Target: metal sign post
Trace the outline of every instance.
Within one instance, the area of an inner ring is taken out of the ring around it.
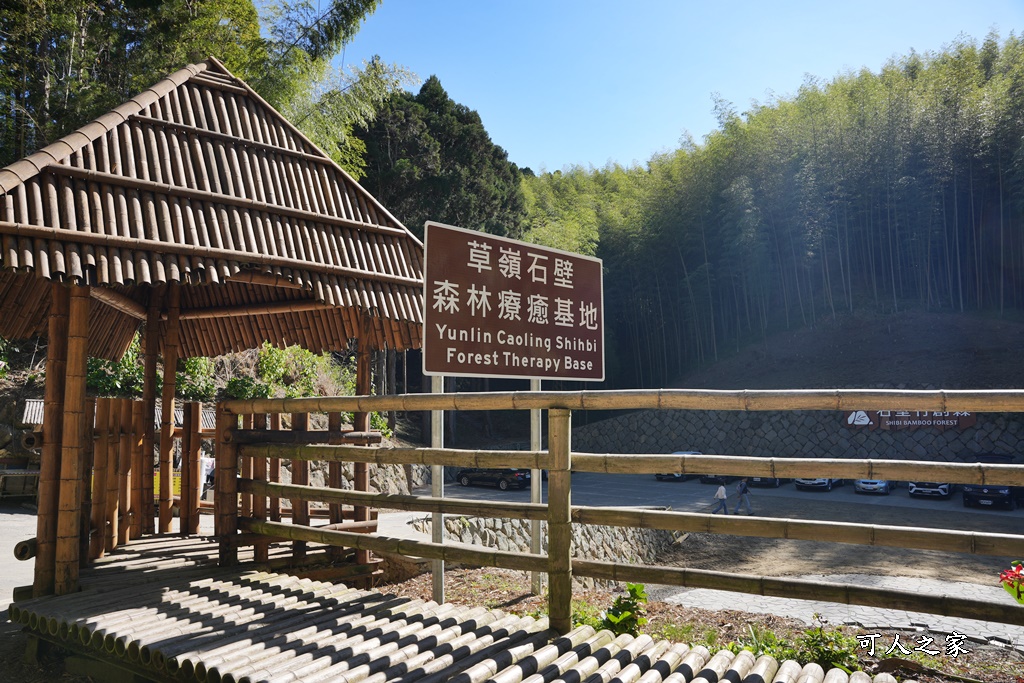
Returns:
[[[445,602],[445,584],[444,579],[445,563],[443,559],[432,560],[432,596],[434,601],[440,604]],[[444,447],[444,410],[439,410],[431,411],[431,448],[440,449]],[[440,465],[431,465],[431,495],[436,498],[444,498],[444,467]],[[443,514],[439,512],[434,512],[431,519],[432,541],[439,544],[444,542],[444,525]],[[444,393],[444,376],[432,376],[431,381],[431,391],[435,394]]]

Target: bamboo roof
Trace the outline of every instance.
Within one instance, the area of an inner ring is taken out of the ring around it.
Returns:
[[[373,347],[398,349],[419,348],[423,303],[423,247],[421,242],[335,163],[248,86],[213,58],[181,69],[105,115],[0,172],[0,337],[21,338],[46,335],[51,281],[91,286],[90,355],[116,359],[124,353],[150,305],[161,305],[166,287],[181,285],[181,355],[212,356],[258,346],[266,339],[279,346],[297,343],[313,351],[344,349],[368,317]]]

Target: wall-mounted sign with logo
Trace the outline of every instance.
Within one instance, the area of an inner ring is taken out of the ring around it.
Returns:
[[[962,430],[975,425],[978,417],[975,413],[959,411],[906,411],[884,410],[882,411],[849,411],[844,414],[845,424],[852,428],[859,428],[891,430],[929,428]]]
[[[425,225],[425,309],[423,341],[424,374],[434,375],[589,380],[604,380],[602,260],[433,222]]]

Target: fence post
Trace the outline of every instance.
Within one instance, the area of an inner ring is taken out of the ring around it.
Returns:
[[[571,562],[572,527],[571,522],[571,455],[570,446],[571,424],[571,411],[566,409],[549,409],[548,414],[548,428],[549,432],[548,447],[551,466],[548,483],[548,541],[549,619],[550,627],[563,634],[571,631],[572,568]]]
[[[238,530],[237,472],[238,468],[237,447],[234,442],[233,432],[237,429],[238,417],[218,404],[217,415],[217,437],[215,451],[216,472],[215,479],[215,506],[216,534],[219,540],[219,562],[221,566],[232,566],[237,564],[237,546],[235,537]]]

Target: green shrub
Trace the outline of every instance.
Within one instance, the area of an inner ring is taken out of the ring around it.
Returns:
[[[141,351],[138,333],[136,334],[121,361],[112,361],[91,357],[87,359],[87,370],[86,381],[87,391],[98,396],[127,397],[136,398],[142,396],[144,369],[141,359]]]
[[[644,584],[636,583],[626,583],[627,595],[616,597],[612,605],[605,613],[600,628],[609,630],[618,635],[624,634],[639,635],[641,627],[645,625],[648,621],[645,616],[645,606],[647,602],[647,596]]]
[[[176,395],[186,401],[195,401],[208,402],[214,400],[216,393],[216,387],[214,377],[214,364],[211,359],[203,357],[187,358],[179,364],[180,368],[176,374]]]
[[[246,376],[239,376],[229,379],[224,390],[224,396],[228,399],[244,399],[269,398],[272,394],[270,386],[263,382],[252,377]]]
[[[796,659],[803,663],[813,662],[818,664],[825,670],[836,667],[843,669],[849,672],[857,667],[857,648],[858,644],[856,638],[843,634],[839,629],[825,629],[821,619],[816,614],[816,626],[807,630],[796,639]]]

